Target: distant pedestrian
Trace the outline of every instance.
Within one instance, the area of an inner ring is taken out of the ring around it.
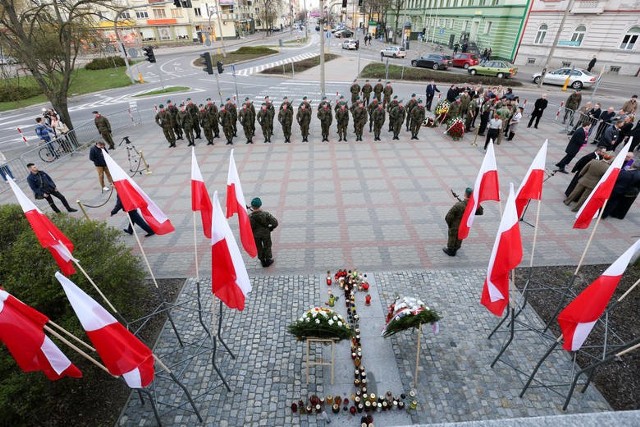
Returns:
[[[522,116],[524,109],[523,107],[518,107],[509,122],[509,131],[507,140],[512,141],[516,133],[519,126],[519,123],[522,118]]]
[[[597,55],[593,55],[593,57],[588,64],[587,71],[590,72],[591,72],[595,65],[597,61],[596,56]]]
[[[492,50],[491,46],[488,50],[486,58],[486,61],[489,61],[491,58],[492,54]]]
[[[7,176],[13,179],[14,179],[14,177],[10,168],[8,164],[7,165],[7,160],[5,156],[1,151],[0,153],[0,174],[5,182],[7,182]]]
[[[570,116],[570,124],[572,124],[575,117],[575,113],[578,109],[581,103],[582,95],[579,89],[576,89],[567,99],[565,103],[565,112],[563,120],[563,124],[565,124],[568,116]]]
[[[486,135],[485,145],[484,146],[484,150],[486,150],[490,141],[491,141],[495,144],[499,144],[498,139],[503,126],[503,122],[501,119],[499,114],[494,114],[494,118],[489,121],[488,126],[488,131]]]
[[[436,85],[434,81],[433,80],[427,85],[426,90],[426,109],[430,111],[431,111],[432,102],[434,98],[436,92],[440,93],[440,92]]]
[[[111,187],[105,186],[104,177],[105,173],[109,182],[109,183],[113,184],[113,181],[104,158],[103,151],[107,152],[104,141],[96,141],[94,145],[90,148],[89,159],[93,162],[95,167],[98,174],[99,181],[102,191],[109,191]]]
[[[257,197],[251,200],[251,212],[249,217],[253,234],[258,252],[258,257],[260,260],[263,267],[267,267],[273,264],[271,233],[278,225],[278,222],[276,218],[268,212],[261,209],[262,203],[261,199]]]
[[[534,102],[534,109],[531,114],[529,122],[527,127],[530,128],[532,124],[534,124],[534,128],[538,129],[538,125],[541,118],[545,109],[547,108],[548,104],[547,96],[548,95],[544,94]],[[535,119],[535,124],[534,122]]]
[[[30,172],[27,181],[34,194],[35,198],[39,200],[44,199],[47,201],[54,212],[60,213],[59,209],[53,201],[52,196],[54,196],[60,200],[68,212],[75,212],[78,210],[71,207],[65,197],[58,190],[52,178],[46,173],[42,171],[39,171],[35,164],[29,163],[26,165]]]
[[[98,131],[108,145],[109,149],[115,149],[115,145],[112,136],[112,131],[110,123],[108,119],[100,114],[98,111],[93,111],[94,117],[95,117],[94,122]]]
[[[556,164],[559,172],[567,174],[568,172],[564,169],[578,153],[583,146],[587,144],[588,136],[591,123],[587,121],[576,131],[573,134],[565,150],[566,155],[561,161]]]
[[[133,231],[132,223],[137,225],[141,228],[147,233],[144,237],[149,237],[155,235],[155,233],[153,230],[146,222],[139,213],[137,209],[127,212],[131,221],[127,228],[123,229],[124,232],[130,235],[134,234]],[[116,200],[116,204],[111,212],[111,216],[113,216],[119,212],[119,211],[124,209],[120,198],[117,196]]]
[[[455,43],[453,47],[453,54],[455,55],[458,51],[460,47],[461,46],[457,43]]]

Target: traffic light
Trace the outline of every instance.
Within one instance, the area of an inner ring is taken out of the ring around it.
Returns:
[[[223,63],[220,61],[218,61],[216,65],[217,65],[217,69],[219,74],[222,74],[224,70]]]
[[[342,7],[343,9],[347,8],[347,0],[342,0]]]
[[[144,54],[144,56],[147,58],[145,59],[151,63],[156,63],[156,59],[153,51],[153,47],[149,46],[143,48]]]
[[[207,72],[209,75],[213,74],[212,60],[210,52],[205,52],[205,53],[200,55],[200,56],[203,60],[205,67],[204,65],[203,71]]]

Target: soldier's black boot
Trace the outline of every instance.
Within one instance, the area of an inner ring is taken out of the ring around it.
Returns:
[[[446,247],[442,249],[444,253],[452,257],[456,255],[456,251],[454,250],[450,250],[450,249]]]

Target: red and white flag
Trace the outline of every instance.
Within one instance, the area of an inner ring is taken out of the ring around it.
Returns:
[[[120,323],[105,309],[70,280],[57,272],[56,277],[62,286],[66,295],[88,336],[106,367],[112,375],[121,376],[130,388],[144,388],[154,380],[154,358],[151,350]]]
[[[519,223],[516,208],[513,184],[510,184],[509,194],[492,251],[484,284],[480,303],[497,316],[501,316],[509,301],[509,273],[521,262],[523,254]]]
[[[113,182],[124,209],[127,213],[135,209],[139,209],[143,217],[156,234],[161,235],[172,233],[175,229],[169,219],[159,207],[153,201],[125,172],[111,157],[105,150],[102,150],[107,165],[113,179]]]
[[[4,290],[0,288],[0,342],[4,343],[20,368],[26,372],[41,371],[51,380],[56,380],[66,376],[81,378],[83,374],[45,334],[43,328],[48,321],[48,317],[17,299]]]
[[[212,231],[212,292],[230,308],[235,308],[242,311],[245,305],[245,298],[252,288],[245,264],[235,239],[221,208],[216,190],[213,197],[213,203],[214,209]]]
[[[532,199],[537,200],[541,200],[543,183],[545,174],[545,168],[548,140],[546,140],[535,157],[516,194],[516,206],[518,218],[521,218],[524,210],[528,202]]]
[[[576,351],[580,349],[607,306],[629,263],[640,250],[640,239],[625,252],[598,278],[594,281],[583,291],[565,308],[559,314],[557,319],[564,338],[563,348],[568,351]]]
[[[49,250],[54,258],[60,269],[65,275],[70,276],[76,272],[72,261],[77,261],[72,254],[74,247],[72,243],[53,223],[50,219],[39,210],[36,206],[24,193],[10,177],[7,177],[8,182],[16,197],[41,246]]]
[[[598,212],[609,198],[619,174],[628,152],[633,138],[630,138],[628,142],[617,155],[605,173],[601,178],[586,200],[581,207],[576,215],[576,220],[572,228],[583,229],[588,228],[593,218],[597,216]]]
[[[492,142],[490,142],[474,185],[473,192],[469,198],[458,231],[458,239],[463,240],[468,237],[469,232],[474,220],[475,213],[480,203],[487,200],[500,201],[498,174],[494,151],[494,147]]]
[[[247,211],[247,207],[235,162],[232,148],[230,155],[227,183],[226,206],[226,217],[229,218],[236,213],[238,214],[240,236],[243,248],[251,258],[257,257],[257,250],[249,218]]]
[[[213,210],[211,200],[203,179],[200,169],[198,165],[195,153],[195,148],[192,146],[191,186],[192,210],[193,212],[200,211],[204,234],[207,238],[211,239],[212,214]]]

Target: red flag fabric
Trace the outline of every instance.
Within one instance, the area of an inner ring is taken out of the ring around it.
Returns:
[[[568,351],[576,351],[580,349],[597,321],[603,313],[632,258],[640,251],[640,239],[624,253],[598,278],[594,281],[583,291],[565,308],[559,314],[557,319],[564,338],[563,348]]]
[[[545,174],[545,168],[548,140],[545,141],[530,166],[516,194],[516,207],[518,218],[521,218],[524,210],[528,202],[532,199],[541,200],[543,183]]]
[[[150,349],[115,319],[112,315],[93,299],[67,278],[56,272],[56,277],[61,285],[87,335],[110,373],[116,376],[122,376],[129,387],[134,388],[144,388],[154,380],[154,358]]]
[[[226,217],[229,218],[236,213],[238,214],[240,237],[244,250],[254,259],[257,255],[257,250],[247,210],[247,205],[244,197],[242,188],[237,170],[232,149],[230,154],[230,158],[227,182],[226,207]]]
[[[513,184],[510,184],[510,191],[492,251],[484,284],[480,303],[497,316],[501,316],[509,301],[509,273],[521,262],[523,254],[519,223],[516,208]]]
[[[111,157],[104,149],[103,155],[113,180],[114,185],[122,203],[124,210],[128,212],[139,208],[143,217],[156,234],[161,235],[167,234],[175,231],[174,227],[169,219],[159,207],[153,201],[125,172]]]
[[[499,184],[497,166],[492,142],[490,142],[479,172],[475,181],[473,192],[469,198],[458,231],[458,237],[461,241],[467,238],[474,219],[475,213],[480,203],[487,200],[500,201],[499,190]]]
[[[198,165],[195,153],[195,148],[192,146],[191,188],[192,210],[193,212],[200,211],[204,234],[207,238],[211,239],[212,215],[213,210],[210,197],[205,185],[200,169]]]
[[[235,239],[221,208],[216,190],[213,199],[214,209],[212,231],[212,292],[230,308],[234,308],[243,311],[245,304],[245,297],[252,289],[250,280],[241,254]]]
[[[16,197],[29,223],[42,247],[48,249],[54,258],[60,269],[65,275],[70,276],[76,272],[72,261],[77,261],[72,255],[74,247],[71,241],[52,223],[50,219],[39,210],[10,177],[7,177],[8,182]]]
[[[45,334],[43,329],[48,320],[47,316],[28,306],[4,290],[0,288],[0,341],[4,343],[20,368],[26,372],[41,371],[51,380],[56,380],[66,376],[77,378],[82,377],[82,373]]]
[[[573,228],[582,229],[588,228],[593,218],[597,216],[598,212],[609,198],[612,191],[632,142],[631,137],[628,142],[615,158],[605,173],[590,194],[577,213]]]

